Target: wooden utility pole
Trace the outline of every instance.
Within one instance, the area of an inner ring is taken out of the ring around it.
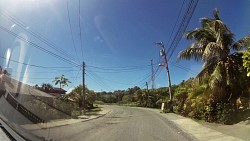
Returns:
[[[146,107],[148,107],[149,100],[149,96],[148,83],[146,81],[146,85],[147,95],[147,102]]]
[[[151,76],[152,86],[152,91],[155,87],[155,77],[153,67],[153,58],[151,61],[151,74],[152,72]]]
[[[172,96],[171,89],[171,85],[170,72],[168,66],[168,62],[164,46],[163,42],[155,42],[155,44],[160,46],[161,48],[161,50],[160,55],[163,56],[164,60],[164,64],[160,64],[161,66],[165,65],[167,73],[168,78],[169,90],[170,101],[169,105],[170,111],[173,111],[172,99],[173,97]]]
[[[82,86],[83,84],[82,94],[83,98],[82,96],[83,102],[83,111],[85,114],[85,62],[83,62],[82,68],[83,66],[82,71],[83,69],[82,76]]]
[[[168,67],[168,63],[165,51],[164,47],[162,47],[162,50],[163,54],[166,67],[167,74],[168,78],[169,89],[170,101],[171,103],[172,101],[172,96],[171,89],[171,85],[170,72]]]

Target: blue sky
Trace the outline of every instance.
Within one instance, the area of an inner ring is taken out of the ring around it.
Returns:
[[[80,11],[80,17],[82,44],[82,50],[81,47],[79,21],[79,0],[68,0],[69,15],[71,23],[73,38],[76,50],[74,48],[69,24],[68,20],[67,1],[65,0],[0,0],[0,25],[5,28],[23,38],[35,44],[69,60],[76,59],[75,64],[80,65],[83,60],[86,62],[86,83],[89,88],[98,91],[110,91],[121,89],[121,90],[136,86],[144,87],[146,80],[151,86],[150,77],[151,70],[150,61],[153,58],[154,70],[159,66],[157,64],[163,60],[159,55],[160,48],[154,45],[154,41],[162,41],[167,45],[183,1],[179,0],[85,0],[81,0]],[[52,83],[53,78],[62,74],[69,78],[72,83],[64,89],[68,90],[82,83],[82,73],[79,67],[60,60],[36,48],[29,43],[20,40],[1,29],[0,30],[0,56],[7,57],[8,51],[12,53],[10,59],[30,64],[48,67],[63,67],[61,68],[45,68],[35,67],[18,64],[14,62],[9,62],[9,68],[12,68],[12,75],[14,78],[29,84]],[[250,18],[248,14],[250,11],[250,1],[246,0],[239,1],[231,0],[200,0],[193,16],[187,28],[189,30],[200,27],[199,19],[203,17],[211,17],[214,8],[218,8],[222,19],[230,28],[235,35],[236,40],[249,34],[250,28]],[[187,47],[191,42],[182,38],[172,57],[169,62],[172,83],[176,84],[193,76],[199,72],[201,68],[202,62],[186,61],[179,62],[178,65],[189,69],[189,71],[177,67],[171,62],[175,62],[179,52]],[[166,72],[165,68],[161,68],[157,75],[155,82],[156,88],[168,86]],[[189,0],[185,0],[180,18],[181,20],[187,7]],[[7,67],[6,59],[0,58],[0,62],[3,67]],[[69,55],[62,54],[56,50],[52,49],[51,46],[58,48]],[[33,33],[41,37],[40,39],[31,34]],[[11,20],[11,18],[18,19],[19,22]],[[177,28],[180,24],[180,19],[177,23]],[[178,31],[174,30],[174,35]]]

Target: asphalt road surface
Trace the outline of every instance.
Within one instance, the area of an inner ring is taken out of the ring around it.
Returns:
[[[55,127],[43,132],[49,132],[48,133],[48,139],[52,139],[54,141],[100,141],[180,141],[193,140],[188,135],[184,133],[169,121],[160,114],[159,111],[146,109],[142,108],[137,108],[118,106],[106,106],[113,111],[104,116],[90,121],[78,123],[60,127]],[[35,131],[37,132],[41,132],[43,131]]]

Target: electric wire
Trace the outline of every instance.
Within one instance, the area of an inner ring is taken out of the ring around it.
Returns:
[[[178,30],[178,31],[175,36],[173,41],[170,46],[171,50],[170,48],[169,53],[170,51],[169,55],[168,60],[170,60],[172,56],[180,41],[190,21],[196,8],[199,1],[200,0],[191,0],[188,7],[183,19],[181,25]]]
[[[184,25],[185,21],[187,17],[187,13],[188,14],[193,2],[193,0],[190,0],[190,1],[184,15],[180,25],[177,32],[176,33],[174,38],[172,42],[171,43],[170,47],[168,48],[167,55],[171,54],[173,49],[174,47],[173,46],[174,42],[180,39],[180,36],[182,36],[181,33],[181,31]],[[170,57],[167,58],[170,59]],[[171,50],[171,53],[170,52]]]
[[[42,35],[37,32],[33,31],[29,29],[27,29],[28,26],[20,20],[17,18],[12,14],[5,9],[4,8],[3,16],[4,16],[9,19],[9,20],[13,22],[24,30],[29,33],[35,37],[40,41],[42,42],[56,51],[57,51],[63,55],[64,55],[73,60],[75,60],[75,58],[65,52],[61,49],[57,47],[56,46],[55,44],[47,39]]]
[[[100,84],[102,84],[105,88],[105,86],[110,90],[111,90],[111,86],[110,88],[104,81],[103,82],[101,77],[100,77],[94,72],[90,70],[86,70],[86,74],[87,73],[92,76],[92,79],[96,79],[96,81]]]
[[[79,61],[80,61],[80,60],[77,54],[75,42],[73,36],[72,28],[71,23],[70,16],[68,15],[70,15],[69,11],[68,0],[67,1],[67,7],[68,21],[70,29],[71,37],[73,45],[74,50],[77,57]]]
[[[75,79],[71,85],[71,86],[68,90],[72,89],[74,86],[79,77],[79,76],[81,69],[78,70],[78,71]]]
[[[82,45],[82,41],[81,28],[81,17],[80,19],[81,15],[81,5],[80,0],[79,1],[79,23],[80,37],[80,44],[82,56],[83,62],[84,60],[83,49]]]
[[[171,39],[175,29],[179,20],[181,13],[182,12],[185,1],[186,0],[183,0],[181,7],[179,12],[175,23],[170,35],[166,45],[167,47]],[[168,47],[167,52],[169,52],[170,47],[169,49]]]
[[[6,57],[0,56],[0,58],[2,58],[9,61],[20,64],[33,67],[46,69],[51,68],[49,69],[60,68],[70,68],[77,67],[80,65],[69,67],[51,67],[36,65],[32,64],[28,64],[23,62],[15,61],[17,60],[7,59]]]
[[[29,74],[44,74],[59,73],[68,73],[78,71],[80,70],[58,70],[50,69],[50,71],[29,71]],[[12,73],[21,74],[27,73],[23,71],[12,71]],[[51,71],[52,70],[54,71]]]
[[[98,81],[96,80],[92,77],[94,75],[92,75],[87,72],[85,74],[94,82],[102,88],[106,89],[105,85],[104,85]]]
[[[25,42],[38,49],[56,58],[60,60],[68,63],[74,65],[72,64],[77,65],[78,65],[78,64],[61,56],[58,55],[40,46],[30,41],[29,41],[23,37],[20,36],[10,30],[6,28],[1,25],[0,24],[0,29],[1,29],[6,32],[15,37]]]
[[[53,77],[46,77],[48,78],[44,77],[31,77],[23,76],[19,76],[19,77],[19,78],[26,79],[36,80],[37,78],[38,80],[49,79],[47,80],[56,79]],[[73,79],[78,77],[66,77],[69,78],[73,78]],[[17,78],[18,76],[11,76],[14,78]]]
[[[186,68],[180,65],[172,63],[173,66],[186,71],[190,73],[190,74],[197,75],[198,75],[198,73],[188,68]]]

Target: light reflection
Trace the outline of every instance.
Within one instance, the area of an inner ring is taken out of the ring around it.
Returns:
[[[29,66],[26,66],[23,77],[23,83],[27,84],[29,80]],[[29,65],[30,62],[30,57],[28,63]]]
[[[10,67],[9,66],[9,63],[11,54],[11,50],[12,49],[8,48],[6,54],[6,68]]]
[[[10,29],[11,30],[17,25],[15,24],[13,24]]]

